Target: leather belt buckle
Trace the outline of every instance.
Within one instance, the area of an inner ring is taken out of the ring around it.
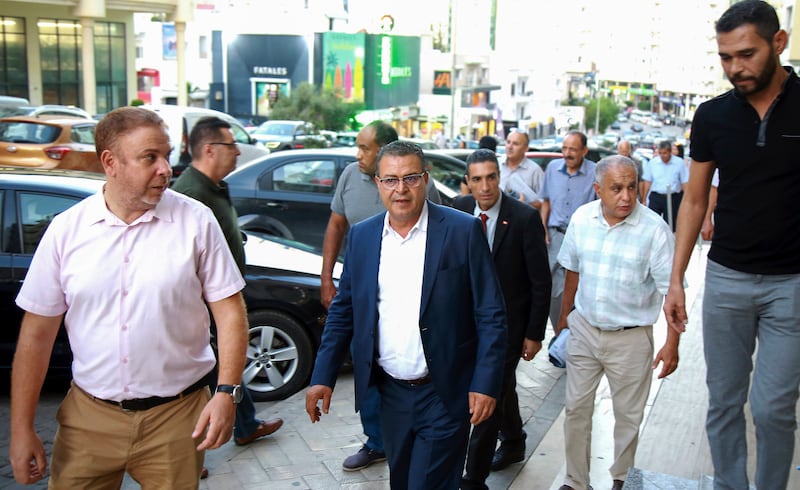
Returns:
[[[431,381],[431,376],[432,375],[428,374],[420,378],[409,380],[399,380],[406,384],[413,387],[417,386],[428,385]]]

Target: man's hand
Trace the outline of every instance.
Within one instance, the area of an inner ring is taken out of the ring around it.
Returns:
[[[196,449],[199,451],[218,448],[227,442],[231,438],[235,416],[235,407],[232,396],[226,393],[216,393],[206,405],[201,413],[197,423],[192,434],[192,438],[196,439],[202,436],[204,431],[206,432],[205,438]]]
[[[21,431],[12,429],[9,454],[14,476],[16,482],[22,484],[32,484],[42,479],[45,475],[47,467],[47,458],[45,450],[41,440],[35,432],[31,430]]]
[[[679,360],[678,349],[677,345],[667,342],[658,352],[653,363],[653,369],[656,369],[659,363],[663,361],[662,369],[658,376],[659,380],[671,374],[677,369]]]
[[[306,410],[312,423],[319,422],[322,413],[328,414],[331,401],[332,392],[332,388],[324,385],[314,385],[309,387],[306,393]],[[322,412],[317,403],[322,399]]]
[[[542,345],[541,341],[537,341],[525,338],[523,342],[523,346],[521,356],[523,360],[528,361],[532,360],[535,355],[541,350]]]
[[[684,332],[688,318],[686,313],[685,302],[685,291],[681,285],[670,284],[668,292],[665,299],[663,309],[668,326],[679,333]]]
[[[337,292],[337,290],[332,280],[333,279],[323,279],[321,282],[321,302],[324,307],[328,309]]]
[[[703,222],[701,230],[701,235],[703,239],[707,241],[713,238],[714,229],[714,225],[711,219],[707,217]]]
[[[471,415],[470,423],[473,425],[477,425],[489,418],[492,414],[495,408],[496,403],[496,399],[484,394],[476,392],[469,392],[469,411]]]

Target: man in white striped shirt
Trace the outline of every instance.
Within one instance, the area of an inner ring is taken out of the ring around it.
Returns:
[[[584,490],[589,488],[590,437],[595,393],[602,375],[606,374],[611,390],[615,421],[614,436],[615,442],[614,461],[610,469],[614,490],[621,490],[628,469],[633,466],[640,425],[652,378],[651,369],[663,362],[660,379],[677,369],[679,333],[668,328],[667,341],[654,358],[652,326],[658,317],[669,283],[674,247],[672,233],[662,218],[637,201],[638,180],[635,162],[625,157],[617,155],[600,160],[596,168],[594,189],[600,199],[581,206],[572,217],[557,259],[566,270],[562,309],[556,330],[571,329],[567,345],[567,381],[565,411],[566,477],[561,490]]]

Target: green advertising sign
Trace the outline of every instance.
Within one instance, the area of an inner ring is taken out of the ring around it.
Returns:
[[[366,64],[367,68],[365,74],[366,104],[368,109],[377,109],[409,105],[417,103],[419,96],[419,65],[420,41],[419,37],[379,35],[367,35],[366,42]]]

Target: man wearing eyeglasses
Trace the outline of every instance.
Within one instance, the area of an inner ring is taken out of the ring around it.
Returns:
[[[431,203],[425,199],[428,176],[424,168],[424,156],[418,146],[400,141],[385,146],[379,154],[375,180],[387,211],[351,227],[346,256],[338,293],[331,304],[306,399],[306,409],[313,423],[319,420],[322,412],[328,413],[338,370],[352,341],[356,407],[360,408],[369,387],[376,386],[380,392],[380,417],[392,488],[459,488],[470,426],[479,424],[492,415],[501,386],[507,339],[504,306],[489,248],[479,220],[464,213]]]
[[[189,136],[189,146],[192,157],[192,165],[185,170],[173,185],[173,190],[192,197],[209,207],[219,223],[232,254],[240,271],[244,276],[245,262],[244,248],[235,210],[231,203],[227,183],[222,179],[234,170],[240,152],[233,137],[230,124],[216,117],[208,117],[197,121]],[[237,445],[246,445],[262,437],[272,434],[282,426],[284,420],[277,418],[267,421],[256,419],[254,403],[242,381],[242,399],[236,406],[236,418],[234,428],[234,440]],[[200,478],[205,478],[209,473],[204,467]]]
[[[380,121],[375,121],[362,129],[357,136],[357,161],[348,165],[339,177],[334,197],[331,204],[331,214],[323,242],[323,262],[321,276],[321,299],[324,306],[328,308],[336,293],[336,289],[333,280],[333,270],[349,227],[372,216],[385,211],[374,178],[376,170],[376,158],[381,148],[399,138],[393,126]],[[356,471],[385,460],[381,431],[378,415],[380,400],[376,389],[371,389],[361,406],[360,416],[367,441],[356,453],[347,457],[342,466],[344,471]],[[428,187],[428,198],[435,203],[440,203],[440,196],[430,180]]]

